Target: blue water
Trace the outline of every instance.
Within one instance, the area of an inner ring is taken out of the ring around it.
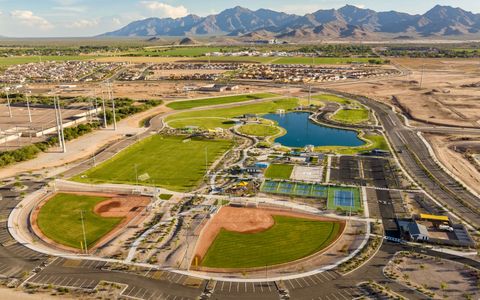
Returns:
[[[282,115],[278,114],[268,114],[263,116],[263,118],[275,121],[282,127],[287,130],[287,133],[283,136],[276,139],[275,141],[287,147],[305,147],[306,145],[323,146],[347,146],[351,147],[360,146],[365,144],[362,140],[358,138],[356,131],[333,128],[317,124],[309,120],[309,112],[293,112]]]

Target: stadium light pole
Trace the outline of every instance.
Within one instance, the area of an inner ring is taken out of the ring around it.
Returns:
[[[115,101],[113,91],[112,83],[110,81],[107,86],[108,86],[108,90],[109,96],[112,102],[112,106],[113,120],[114,129],[116,132],[117,128],[116,118],[115,105]]]
[[[8,89],[10,88],[7,87],[3,90],[5,90],[7,100],[7,104],[9,113],[9,117],[12,118],[13,118],[12,112],[11,110],[11,106],[10,102]]]
[[[80,211],[81,216],[81,220],[83,236],[84,242],[85,254],[88,254],[88,249],[86,236],[85,227],[83,212],[83,210]]]
[[[106,110],[105,98],[104,96],[105,96],[104,92],[102,92],[102,104],[103,116],[104,124],[104,128],[107,128]]]
[[[29,100],[29,91],[28,91],[24,94],[26,95],[27,111],[28,109],[29,122],[32,123],[32,119],[30,107]]]
[[[59,119],[61,132],[61,136],[63,148],[63,153],[65,153],[67,152],[65,140],[63,124],[63,120],[62,116],[60,103],[59,98],[57,95],[57,103]]]
[[[55,118],[57,130],[59,146],[63,149],[62,139],[61,134],[60,124],[58,116],[58,110],[57,106],[56,97],[53,98],[54,102]]]

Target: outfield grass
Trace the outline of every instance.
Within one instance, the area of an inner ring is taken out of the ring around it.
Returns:
[[[84,173],[73,178],[76,181],[90,183],[117,183],[136,184],[135,165],[137,165],[137,175],[147,174],[151,178],[141,184],[155,185],[175,191],[190,191],[199,185],[206,172],[205,167],[206,153],[209,166],[232,146],[232,141],[226,140],[210,140],[195,138],[186,141],[183,137],[174,137],[155,135],[136,144],[123,151],[110,160]]]
[[[183,128],[187,126],[197,126],[206,129],[213,129],[217,127],[224,128],[231,128],[234,124],[231,120],[232,118],[239,117],[245,114],[261,114],[274,113],[279,109],[291,110],[298,106],[298,99],[292,98],[288,99],[282,99],[265,102],[239,106],[228,108],[216,109],[200,111],[184,112],[169,116],[165,119],[168,125],[174,128]]]
[[[206,106],[234,103],[235,103],[253,100],[269,98],[278,96],[272,93],[260,93],[256,94],[238,95],[232,96],[220,97],[204,99],[197,100],[181,101],[173,102],[168,104],[167,107],[176,110],[182,110]]]
[[[11,65],[23,64],[30,63],[40,62],[40,60],[44,62],[47,61],[64,61],[87,60],[92,60],[96,58],[95,56],[39,56],[16,56],[12,57],[4,57],[0,58],[0,67],[7,67]]]
[[[342,187],[329,187],[328,190],[327,205],[327,209],[331,210],[335,210],[340,209],[345,211],[349,211],[356,212],[362,209],[360,198],[360,192],[358,188]],[[353,192],[354,203],[353,207],[348,206],[336,205],[335,202],[335,191],[349,191]]]
[[[52,240],[60,244],[74,248],[81,249],[81,241],[83,244],[83,235],[81,219],[81,211],[83,211],[83,216],[85,227],[85,232],[88,248],[92,247],[96,242],[113,229],[122,221],[122,218],[107,218],[101,217],[93,212],[94,207],[99,203],[107,200],[109,198],[69,194],[58,194],[43,205],[39,213],[37,221],[39,227],[43,234]]]
[[[240,127],[239,130],[240,133],[252,136],[263,137],[274,136],[280,133],[282,131],[277,127],[272,125],[256,124],[248,124]]]
[[[331,116],[332,120],[333,120],[344,123],[352,124],[356,124],[363,123],[369,120],[370,115],[368,110],[364,108],[359,108],[361,109],[343,109],[338,111],[338,112]]]
[[[262,232],[252,234],[232,232],[222,229],[213,242],[202,261],[201,265],[205,267],[220,268],[245,268],[264,267],[289,262],[309,256],[325,248],[333,242],[340,232],[341,227],[339,223],[335,222],[324,222],[305,219],[281,216],[274,216],[275,224],[270,228]]]
[[[293,165],[281,164],[271,164],[267,169],[265,173],[265,177],[267,178],[274,179],[289,179],[293,170],[294,166]]]

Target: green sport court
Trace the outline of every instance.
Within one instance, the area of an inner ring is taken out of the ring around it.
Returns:
[[[266,180],[261,186],[260,191],[265,193],[310,198],[314,198],[327,199],[327,209],[331,210],[335,210],[339,208],[345,210],[350,210],[354,212],[358,211],[362,208],[360,198],[360,192],[358,188],[352,187],[346,187],[328,186],[320,184],[304,183],[289,181],[282,181]]]

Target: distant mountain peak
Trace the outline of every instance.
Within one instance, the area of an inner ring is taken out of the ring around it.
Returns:
[[[294,37],[300,36],[306,38],[353,38],[395,35],[410,36],[449,36],[480,35],[480,15],[469,12],[462,9],[449,6],[437,5],[422,15],[412,15],[396,11],[380,12],[348,4],[338,9],[319,10],[302,16],[275,11],[263,8],[254,11],[241,6],[236,6],[206,17],[191,15],[177,19],[167,18],[150,18],[133,22],[116,31],[104,34],[107,36],[143,36],[147,37],[160,36],[189,36],[202,35],[257,36]]]

